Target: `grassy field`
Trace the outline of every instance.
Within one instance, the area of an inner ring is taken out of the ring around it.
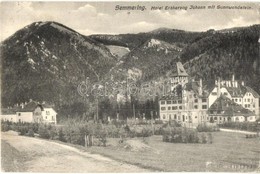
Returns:
[[[158,171],[175,172],[185,171],[190,172],[206,172],[204,171],[213,172],[243,172],[260,171],[260,139],[258,138],[246,139],[244,134],[224,132],[215,132],[213,135],[213,144],[177,144],[162,142],[162,136],[153,136],[146,139],[145,142],[150,148],[146,150],[136,151],[132,151],[116,144],[120,139],[109,139],[107,144],[113,144],[106,147],[99,147],[95,146],[87,149],[87,151],[104,155],[112,158],[118,160],[137,165],[147,168],[151,168]],[[143,142],[142,138],[138,139],[135,141]]]

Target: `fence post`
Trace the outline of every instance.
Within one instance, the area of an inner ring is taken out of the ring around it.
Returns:
[[[85,147],[89,146],[88,145],[86,133],[84,137],[85,143]]]

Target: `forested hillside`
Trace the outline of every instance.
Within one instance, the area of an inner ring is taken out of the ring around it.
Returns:
[[[91,84],[99,81],[100,84],[111,83],[119,83],[126,85],[130,81],[139,85],[146,83],[163,83],[171,72],[176,71],[176,62],[181,61],[189,75],[196,78],[202,77],[205,84],[210,87],[218,76],[223,79],[230,79],[233,73],[240,80],[244,80],[246,84],[260,93],[260,51],[259,40],[260,25],[216,31],[212,30],[204,32],[192,32],[163,28],[146,33],[111,35],[100,35],[84,36],[61,24],[54,22],[36,22],[18,31],[13,35],[1,43],[1,59],[2,65],[1,69],[2,81],[1,95],[2,99],[2,107],[12,106],[17,103],[21,103],[33,99],[37,101],[44,101],[54,104],[61,118],[76,117],[93,117],[96,113],[96,98],[92,96],[87,98],[80,95],[77,90],[78,85],[87,78]],[[147,118],[151,118],[151,111],[158,114],[158,103],[159,97],[141,95],[127,97],[128,99],[122,102],[115,96],[100,97],[99,104],[99,109],[100,118],[108,116],[115,117],[117,112],[124,118],[133,115],[133,106],[140,117],[144,113]],[[127,96],[127,91],[121,91],[121,96]]]

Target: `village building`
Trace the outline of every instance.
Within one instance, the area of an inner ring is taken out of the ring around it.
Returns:
[[[256,91],[255,91],[251,88],[245,85],[244,81],[239,81],[235,80],[235,76],[233,75],[231,80],[219,80],[221,79],[216,80],[214,88],[211,91],[209,95],[209,107],[215,102],[220,95],[223,95],[227,97],[231,100],[245,108],[255,113],[255,114],[259,119],[259,96]]]
[[[235,80],[234,75],[230,81],[216,80],[213,88],[207,89],[203,86],[202,79],[196,82],[193,78],[191,81],[182,64],[179,61],[176,65],[177,68],[176,73],[171,74],[169,79],[171,87],[167,94],[160,98],[159,105],[159,109],[160,119],[164,121],[175,120],[183,125],[188,125],[195,126],[201,123],[212,122],[220,124],[226,121],[242,122],[245,121],[256,121],[259,117],[259,95],[251,88],[245,85],[243,81],[239,82]],[[224,107],[220,104],[226,105]]]
[[[246,122],[244,121],[252,122],[256,121],[256,114],[253,112],[243,107],[242,106],[242,105],[236,103],[230,99],[226,96],[225,95],[221,95],[210,107],[208,113],[210,120],[211,123],[215,123],[220,124],[227,122]]]
[[[39,123],[56,124],[57,122],[57,114],[56,112],[51,105],[44,103],[41,104],[34,101],[31,101],[27,104],[21,104],[19,108],[12,108],[2,109],[1,112],[1,118],[3,121],[20,122],[35,123]]]
[[[207,122],[208,118],[207,116],[208,104],[207,92],[203,89],[202,80],[196,81],[188,81],[188,75],[180,62],[177,62],[177,72],[172,75],[170,80],[171,82],[171,91],[166,95],[161,98],[159,103],[160,113],[160,119],[164,121],[175,120],[185,125],[189,125],[192,124],[192,126],[196,125],[200,123]]]

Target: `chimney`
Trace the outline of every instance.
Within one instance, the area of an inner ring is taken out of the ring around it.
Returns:
[[[202,79],[200,77],[199,84],[199,95],[202,95]]]
[[[32,102],[32,99],[30,99],[29,102]]]
[[[233,73],[232,78],[232,87],[235,87],[235,75]]]
[[[45,104],[45,101],[43,101],[42,104]]]
[[[220,95],[220,78],[218,78],[217,92],[217,96],[219,99]]]
[[[24,107],[24,103],[20,103],[22,104],[20,105],[23,110]]]
[[[243,86],[245,85],[243,80],[241,83],[242,87]]]

